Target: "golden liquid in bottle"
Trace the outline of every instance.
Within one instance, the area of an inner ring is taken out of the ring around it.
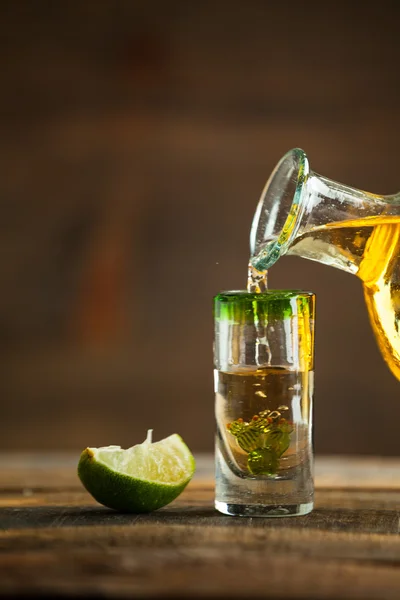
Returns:
[[[314,228],[296,239],[290,250],[290,254],[297,255],[329,265],[338,267],[356,275],[363,281],[364,295],[371,324],[378,344],[384,359],[395,376],[400,381],[400,216],[384,216],[380,215],[359,219],[337,222]],[[249,263],[248,280],[248,291],[262,292],[267,290],[267,272],[258,271]]]
[[[318,254],[315,254],[316,242],[329,244],[332,261],[320,260],[326,264],[335,264],[335,252],[342,262],[348,259],[349,271],[355,273],[363,282],[364,294],[371,324],[382,355],[396,378],[400,380],[400,334],[399,330],[400,320],[400,216],[378,216],[335,223],[313,229],[297,239],[294,248],[301,244],[301,254],[314,244],[313,259],[318,261]]]

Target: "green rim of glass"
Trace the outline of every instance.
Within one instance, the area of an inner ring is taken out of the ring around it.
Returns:
[[[315,295],[312,291],[294,290],[272,290],[262,293],[253,293],[242,290],[233,290],[231,291],[222,291],[214,297],[214,318],[217,320],[227,320],[240,323],[244,320],[250,320],[254,321],[257,315],[267,319],[283,319],[298,315],[306,314],[312,319],[314,312]]]

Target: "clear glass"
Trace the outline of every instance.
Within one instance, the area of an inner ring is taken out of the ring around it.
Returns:
[[[223,292],[214,298],[214,313],[215,333],[214,342],[216,442],[216,479],[215,506],[221,512],[228,515],[269,517],[303,515],[313,509],[313,468],[312,421],[314,342],[314,296],[311,292],[274,290],[264,293],[251,293],[244,291]]]
[[[384,196],[376,195],[334,182],[310,170],[306,154],[299,148],[288,152],[280,161],[272,173],[262,193],[253,221],[250,238],[251,264],[256,271],[265,272],[283,255],[295,255],[341,269],[358,276],[363,281],[364,295],[371,324],[382,355],[395,376],[400,380],[400,194]]]

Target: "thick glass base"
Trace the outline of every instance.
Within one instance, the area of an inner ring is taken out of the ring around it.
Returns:
[[[227,515],[234,516],[261,517],[282,517],[301,516],[310,513],[313,509],[313,503],[292,504],[272,505],[257,505],[233,504],[215,500],[215,508],[220,512]]]

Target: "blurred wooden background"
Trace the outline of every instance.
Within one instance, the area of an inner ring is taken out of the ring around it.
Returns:
[[[4,0],[0,6],[2,92],[0,266],[0,449],[78,449],[90,445],[138,443],[153,426],[156,438],[178,431],[195,451],[212,450],[214,429],[212,375],[212,296],[222,289],[245,287],[250,225],[261,190],[275,163],[289,149],[298,145],[308,153],[312,169],[331,178],[378,194],[399,191],[400,74],[399,2],[351,3],[240,1],[166,2],[106,0],[61,2]],[[317,453],[399,454],[397,425],[400,417],[400,386],[382,361],[369,326],[360,283],[355,277],[301,259],[285,258],[271,271],[270,286],[312,289],[317,295],[315,442]]]

